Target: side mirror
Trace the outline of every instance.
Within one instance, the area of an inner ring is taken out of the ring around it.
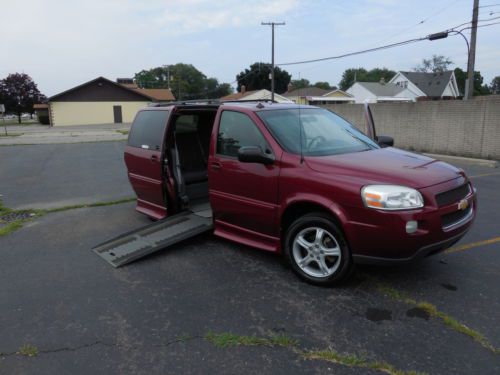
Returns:
[[[381,135],[376,137],[376,140],[381,147],[392,147],[394,144],[394,140],[393,138],[389,136],[385,136]]]
[[[259,146],[245,146],[239,148],[238,155],[238,161],[246,163],[258,163],[266,165],[274,164],[274,157],[270,154],[265,154]]]

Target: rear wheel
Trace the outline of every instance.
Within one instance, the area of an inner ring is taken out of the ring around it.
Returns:
[[[342,233],[330,216],[320,213],[312,213],[304,216],[294,221],[287,231],[284,244],[284,252],[292,268],[297,275],[308,282],[318,285],[332,285],[339,282],[351,273],[353,265],[350,252],[346,241]]]

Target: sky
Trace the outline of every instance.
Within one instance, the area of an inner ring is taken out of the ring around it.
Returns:
[[[267,21],[286,22],[285,26],[276,27],[275,44],[275,60],[276,64],[332,56],[424,36],[471,21],[473,0],[195,0],[0,0],[0,80],[13,72],[24,72],[34,79],[43,94],[50,96],[101,76],[114,80],[118,77],[132,77],[141,70],[180,62],[192,64],[207,76],[216,78],[221,82],[234,83],[237,74],[257,61],[271,62],[271,28],[260,24]],[[386,67],[393,70],[410,70],[426,58],[436,54],[451,58],[456,66],[466,69],[467,57],[465,42],[459,35],[436,41],[425,41],[391,49],[325,62],[285,67],[293,79],[306,78],[312,82],[325,81],[337,86],[344,70],[353,67]],[[500,73],[500,25],[478,28],[476,67],[488,83]],[[500,16],[500,6],[480,8],[479,19],[486,19]],[[500,3],[496,0],[480,0],[480,6]],[[468,37],[471,30],[464,30]]]

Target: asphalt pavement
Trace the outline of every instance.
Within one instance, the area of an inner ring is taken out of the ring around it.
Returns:
[[[429,316],[402,299],[394,298],[378,289],[376,280],[417,300],[432,303],[441,312],[481,334],[496,348],[500,348],[500,282],[499,199],[500,169],[463,165],[478,190],[479,213],[473,228],[457,246],[498,239],[490,243],[432,257],[414,265],[402,267],[360,267],[349,282],[337,288],[324,288],[307,285],[294,276],[281,257],[206,235],[190,240],[115,270],[90,250],[95,245],[121,233],[150,223],[149,219],[135,212],[133,203],[70,210],[46,215],[28,222],[19,230],[0,238],[0,346],[0,374],[176,374],[180,373],[345,374],[378,374],[377,370],[306,358],[300,354],[312,350],[333,350],[346,356],[354,354],[369,361],[383,361],[401,370],[412,370],[433,374],[491,374],[500,372],[500,356],[470,337],[445,324],[441,318]],[[20,146],[0,148],[0,191],[7,207],[61,206],[71,202],[114,200],[131,195],[122,160],[123,142],[43,146]],[[247,346],[219,347],[206,338],[209,333],[270,337],[277,333],[298,341],[294,347]],[[37,349],[34,357],[22,355],[26,345]]]

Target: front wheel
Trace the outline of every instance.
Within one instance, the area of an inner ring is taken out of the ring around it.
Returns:
[[[346,241],[342,233],[329,216],[319,213],[315,213],[306,215],[294,221],[287,231],[284,244],[284,253],[295,273],[304,280],[317,285],[332,285],[337,283],[350,274],[353,266],[350,252]]]

